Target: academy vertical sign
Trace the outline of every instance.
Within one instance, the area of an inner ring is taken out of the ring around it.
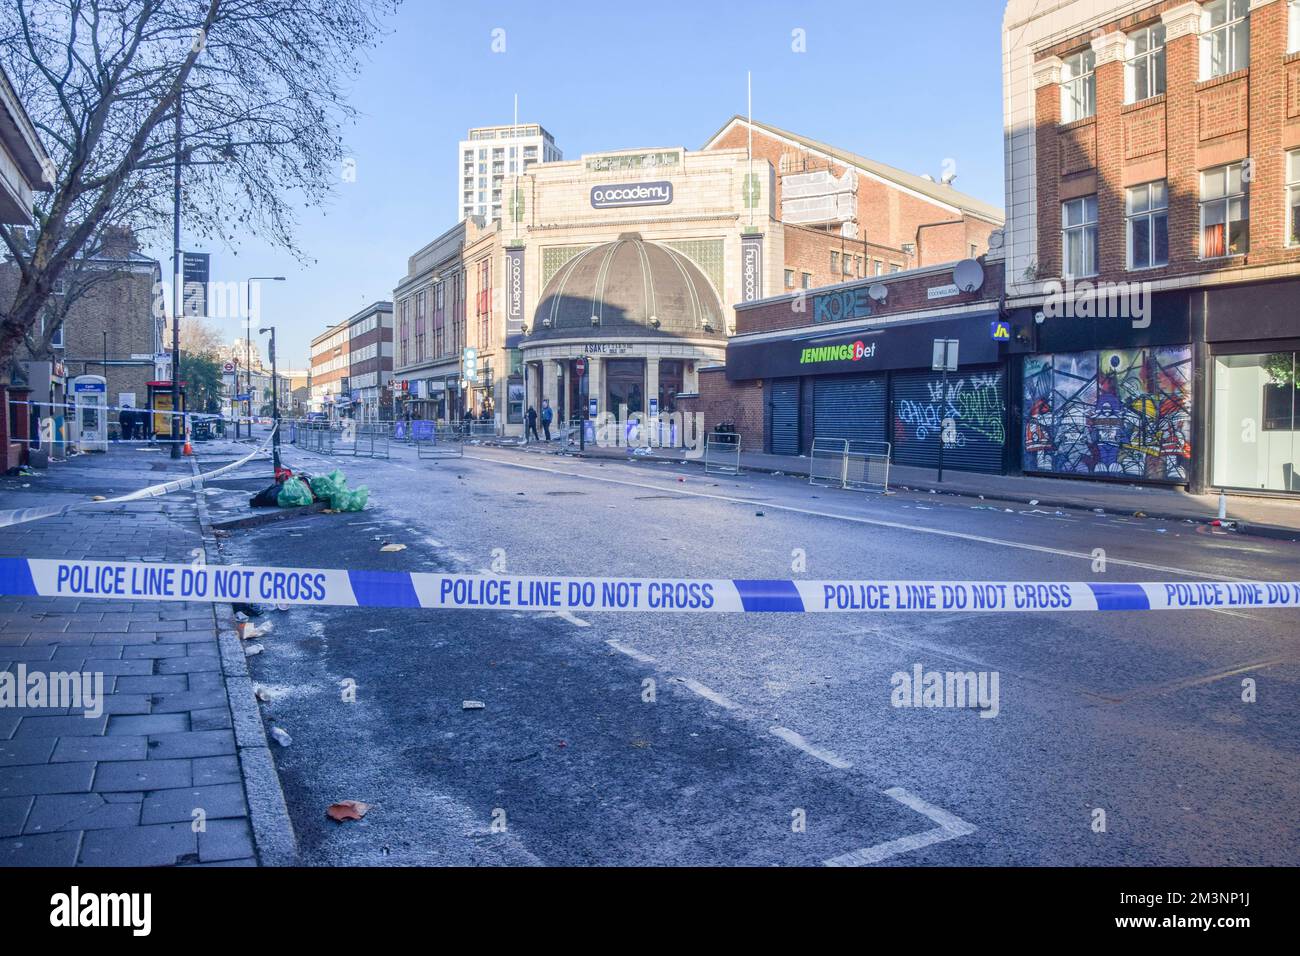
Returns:
[[[759,234],[746,234],[741,237],[742,301],[747,302],[755,301],[763,297],[762,275],[763,271],[763,236]]]
[[[524,322],[525,277],[524,270],[524,257],[525,251],[522,246],[506,248],[505,253],[506,281],[506,332],[508,340],[512,337],[522,335]]]

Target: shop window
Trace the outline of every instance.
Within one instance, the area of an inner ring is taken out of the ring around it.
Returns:
[[[1217,356],[1214,364],[1213,463],[1213,482],[1222,486],[1277,491],[1300,491],[1300,390],[1296,390],[1299,353],[1286,352]]]
[[[1061,114],[1062,122],[1067,123],[1093,116],[1095,112],[1095,53],[1090,49],[1064,59],[1061,86]]]
[[[1168,265],[1168,207],[1166,182],[1162,180],[1127,189],[1127,207],[1128,269],[1142,269]]]
[[[1162,23],[1128,34],[1127,50],[1125,103],[1133,103],[1163,94],[1166,89],[1166,60],[1165,43],[1166,29]]]
[[[1097,243],[1098,239],[1097,197],[1093,195],[1068,201],[1062,204],[1062,243],[1064,276],[1074,278],[1096,275],[1098,269]]]
[[[1206,80],[1247,68],[1249,64],[1249,0],[1213,0],[1202,8],[1201,61],[1201,79]]]
[[[1300,150],[1288,152],[1286,163],[1287,183],[1286,192],[1287,214],[1287,245],[1292,246],[1300,245]]]
[[[1208,259],[1247,253],[1249,244],[1249,203],[1242,172],[1242,164],[1238,163],[1204,171],[1201,175],[1201,205],[1202,258]]]

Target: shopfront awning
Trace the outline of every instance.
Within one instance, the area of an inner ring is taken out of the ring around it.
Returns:
[[[934,338],[959,339],[959,363],[963,366],[995,363],[1001,359],[999,344],[993,337],[992,326],[999,314],[992,309],[954,317],[869,324],[834,331],[808,326],[790,330],[785,335],[746,342],[743,337],[728,342],[725,374],[731,381],[816,375],[863,373],[895,369],[931,368]]]

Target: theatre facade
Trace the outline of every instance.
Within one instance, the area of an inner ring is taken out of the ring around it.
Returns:
[[[519,325],[517,340],[526,370],[527,404],[540,410],[548,403],[558,421],[600,414],[666,414],[675,411],[678,394],[696,391],[699,367],[723,361],[732,318],[731,303],[756,300],[781,284],[785,237],[775,214],[772,165],[765,160],[750,162],[744,149],[693,152],[676,148],[605,153],[533,167],[521,197],[522,219],[514,237],[509,221],[503,227],[507,261],[507,300]]]

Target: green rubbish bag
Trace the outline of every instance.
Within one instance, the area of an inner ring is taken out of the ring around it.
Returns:
[[[299,507],[312,504],[314,500],[310,488],[299,478],[289,478],[282,485],[277,497],[277,504],[281,507]]]
[[[318,499],[329,499],[338,492],[346,490],[346,479],[340,470],[335,470],[327,475],[316,476],[310,479],[310,488]]]
[[[334,510],[342,512],[358,512],[364,510],[368,501],[368,489],[366,485],[352,490],[342,488],[330,497],[331,506]]]

